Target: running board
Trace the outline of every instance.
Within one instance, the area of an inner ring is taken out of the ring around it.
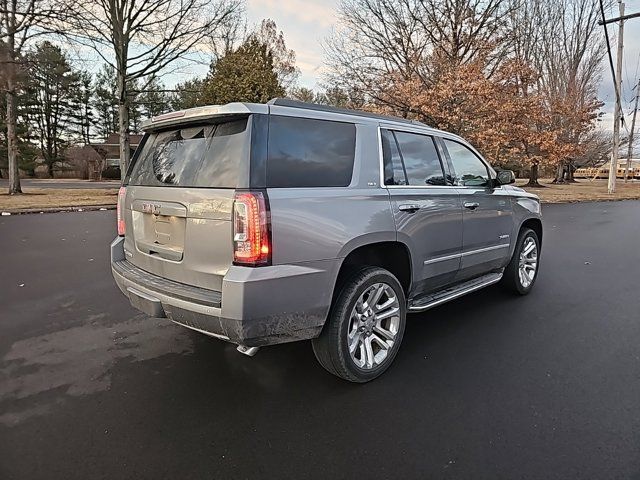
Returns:
[[[419,297],[411,301],[408,308],[410,312],[418,312],[426,310],[462,296],[490,285],[496,283],[501,280],[503,273],[496,272],[481,276],[449,288],[435,293]]]

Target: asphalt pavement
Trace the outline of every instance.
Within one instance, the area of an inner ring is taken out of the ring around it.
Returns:
[[[0,218],[0,479],[234,479],[238,478],[417,479],[640,479],[640,201],[544,206],[545,228],[540,276],[531,295],[516,299],[495,286],[410,318],[403,345],[393,366],[378,381],[356,386],[327,374],[316,362],[308,342],[264,348],[252,359],[238,354],[234,347],[157,319],[149,319],[133,310],[112,282],[107,249],[115,231],[115,211],[21,215]]]

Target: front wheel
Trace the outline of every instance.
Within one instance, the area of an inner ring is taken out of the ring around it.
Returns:
[[[505,269],[502,281],[503,285],[509,290],[520,295],[527,295],[531,290],[537,277],[539,267],[540,245],[539,239],[535,231],[525,228],[520,231],[514,252],[509,264]]]
[[[343,285],[333,304],[326,324],[320,336],[312,341],[313,349],[317,359],[327,371],[348,381],[363,383],[374,379],[383,373],[393,361],[398,351],[403,337],[406,320],[406,303],[403,289],[397,279],[387,270],[374,267],[364,267],[348,279]]]

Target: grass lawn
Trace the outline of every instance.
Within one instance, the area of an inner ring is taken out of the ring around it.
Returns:
[[[0,212],[17,212],[27,209],[44,209],[100,205],[101,206],[111,206],[116,204],[118,188],[96,189],[59,189],[23,187],[23,195],[9,195],[3,191],[0,191]]]
[[[10,212],[15,213],[24,210],[51,209],[58,208],[92,206],[115,206],[117,198],[117,188],[93,189],[56,189],[29,187],[23,187],[24,194],[11,196],[0,190],[0,212]],[[616,185],[616,193],[612,195],[607,194],[607,180],[599,179],[591,181],[587,179],[578,179],[578,183],[559,185],[550,184],[551,179],[541,179],[542,188],[535,188],[525,187],[526,190],[536,194],[546,203],[560,203],[586,201],[636,199],[640,199],[640,181],[631,181],[625,184],[619,179]],[[517,180],[517,185],[522,187],[526,184],[527,180]]]
[[[607,193],[607,180],[603,179],[597,179],[592,181],[588,179],[577,179],[577,183],[556,185],[551,183],[552,179],[542,179],[540,182],[544,188],[536,188],[524,187],[528,180],[523,179],[517,181],[517,185],[539,196],[541,200],[546,203],[560,203],[584,201],[616,200],[633,199],[640,199],[640,180],[630,181],[625,184],[622,179],[618,179],[616,183],[616,192],[611,195]]]

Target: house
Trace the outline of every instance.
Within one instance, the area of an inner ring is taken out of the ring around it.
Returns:
[[[119,168],[119,160],[120,156],[119,147],[119,133],[110,133],[103,143],[98,143],[91,145],[96,149],[101,152],[105,160],[105,168],[116,167],[114,168]],[[130,154],[132,155],[142,139],[143,135],[139,134],[130,134]]]
[[[105,159],[103,171],[103,176],[107,178],[120,178],[120,173],[119,160],[120,156],[119,135],[118,133],[112,133],[108,135],[103,143],[92,144],[92,147]],[[144,136],[139,134],[130,134],[130,155],[132,156]]]

